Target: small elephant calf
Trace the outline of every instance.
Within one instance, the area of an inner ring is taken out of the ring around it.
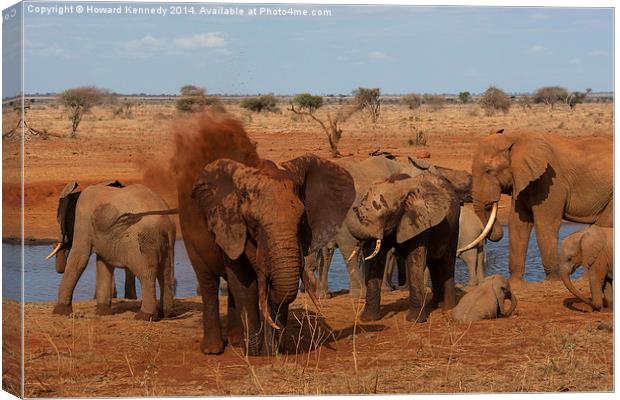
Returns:
[[[560,277],[569,291],[583,302],[591,306],[594,311],[599,311],[604,305],[612,309],[613,301],[613,228],[605,228],[594,225],[571,234],[562,241],[560,252]],[[592,300],[589,299],[577,289],[570,280],[570,276],[580,265],[584,267],[584,275],[589,279]]]
[[[457,321],[466,322],[510,316],[515,310],[517,303],[517,298],[511,291],[508,281],[500,275],[491,275],[483,280],[478,286],[472,289],[466,294],[462,298],[452,312],[453,319]],[[507,311],[504,304],[506,300],[510,300],[511,304]]]

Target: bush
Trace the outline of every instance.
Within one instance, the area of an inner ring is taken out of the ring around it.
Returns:
[[[459,100],[464,104],[466,104],[470,101],[471,97],[471,95],[469,91],[463,91],[465,92],[460,92],[458,96]]]
[[[550,107],[550,109],[553,109],[556,103],[565,101],[569,95],[568,91],[565,88],[557,86],[548,86],[537,89],[533,97],[534,103],[538,104],[543,103]]]
[[[417,109],[421,106],[422,102],[422,98],[417,94],[413,93],[403,96],[402,101],[409,109],[413,110]]]
[[[492,115],[497,111],[501,111],[506,114],[509,110],[511,105],[510,99],[501,89],[491,86],[484,93],[481,98],[479,102],[480,106],[484,109],[487,115]]]
[[[313,113],[323,105],[323,98],[320,96],[315,96],[308,93],[303,93],[295,96],[292,101],[293,106],[297,106],[301,109],[308,111],[309,113]]]
[[[60,93],[58,97],[59,102],[69,110],[72,123],[72,128],[71,137],[75,139],[77,129],[82,119],[83,115],[91,110],[96,105],[102,104],[105,101],[110,97],[108,90],[97,88],[93,86],[86,86],[66,90]]]
[[[183,85],[185,86],[181,87],[180,92],[182,96],[186,96],[205,97],[206,95],[206,91],[204,88],[193,85]]]
[[[267,94],[256,97],[252,97],[243,99],[240,106],[245,109],[255,112],[263,112],[261,111],[270,112],[277,112],[278,110],[276,106],[278,100],[271,94]]]
[[[378,88],[365,88],[360,87],[352,92],[353,96],[354,94],[356,106],[358,110],[365,110],[368,112],[372,122],[376,123],[379,117],[381,100],[380,97],[382,91]]]
[[[445,99],[444,97],[440,95],[430,94],[424,94],[423,97],[423,103],[429,107],[432,111],[436,111],[441,109],[444,107],[445,103]]]

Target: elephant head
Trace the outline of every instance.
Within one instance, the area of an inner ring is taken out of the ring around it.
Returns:
[[[288,304],[296,298],[302,266],[302,257],[323,247],[335,234],[355,198],[353,179],[347,171],[335,164],[312,155],[305,155],[282,164],[283,170],[268,161],[263,161],[259,168],[251,167],[229,159],[222,159],[209,163],[195,181],[192,196],[198,203],[216,242],[228,258],[235,260],[245,254],[254,267],[258,282],[260,308],[267,322],[274,325],[268,313],[267,297],[273,305]],[[267,285],[271,290],[267,296]]]
[[[452,188],[446,180],[429,172],[424,172],[414,177],[404,174],[393,175],[385,181],[372,185],[357,206],[353,209],[360,223],[351,233],[359,240],[376,239],[375,251],[365,259],[373,258],[380,251],[381,241],[385,235],[395,234],[397,243],[402,243],[441,223],[453,207],[458,208],[458,202]]]
[[[595,310],[600,309],[594,303],[580,292],[572,283],[570,276],[579,266],[583,266],[587,270],[591,268],[607,270],[607,264],[611,264],[611,249],[608,248],[605,234],[602,229],[597,226],[591,226],[591,227],[574,233],[566,237],[562,242],[560,252],[560,276],[567,289],[576,297],[583,302],[589,305]]]
[[[499,316],[507,317],[511,315],[516,308],[518,301],[516,296],[512,292],[508,280],[504,277],[500,275],[493,275],[484,279],[489,282],[490,280],[493,291],[499,312]],[[506,300],[511,300],[511,305],[507,310],[504,304]]]
[[[408,157],[408,159],[412,166],[419,170],[427,170],[448,180],[453,187],[461,203],[472,203],[472,175],[468,172],[463,170],[459,170],[433,165],[424,160]]]
[[[472,189],[474,210],[482,221],[488,226],[492,224],[492,228],[486,229],[487,233],[491,230],[488,238],[493,241],[500,241],[503,235],[502,228],[498,221],[490,217],[496,215],[497,207],[501,194],[510,194],[515,201],[523,191],[533,182],[539,179],[556,161],[552,147],[541,134],[505,134],[501,130],[496,133],[484,138],[479,144],[473,158],[472,171],[473,178]]]
[[[69,252],[72,248],[76,211],[76,207],[81,191],[77,182],[69,182],[63,189],[59,197],[59,202],[57,210],[57,219],[60,229],[60,235],[57,243],[54,249],[46,259],[56,256],[56,271],[59,273],[64,273]],[[118,181],[106,181],[98,184],[107,186],[122,187],[125,186]]]

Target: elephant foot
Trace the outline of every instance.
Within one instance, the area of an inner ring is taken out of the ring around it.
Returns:
[[[156,314],[146,313],[140,310],[135,314],[134,319],[136,320],[151,321],[155,321],[159,320],[159,316]]]
[[[137,296],[136,293],[128,293],[130,294],[125,294],[125,297],[123,298],[130,300],[137,300]]]
[[[201,342],[200,348],[203,354],[220,354],[224,352],[224,344],[222,340],[209,341],[205,338],[203,338]]]
[[[171,310],[159,310],[158,313],[158,318],[161,319],[166,319],[171,318],[176,316],[176,314]]]
[[[508,281],[511,286],[520,285],[525,282],[522,276],[520,275],[514,275],[509,278]]]
[[[410,308],[407,313],[406,318],[407,321],[421,323],[426,322],[430,313],[428,307],[426,307],[422,309],[418,308]]]
[[[368,321],[375,321],[380,319],[381,318],[380,314],[378,310],[371,310],[365,307],[360,317],[360,320],[365,322]]]
[[[99,315],[113,315],[113,313],[110,305],[98,305],[100,304],[96,305],[96,314]]]
[[[366,291],[365,290],[355,289],[351,289],[350,292],[350,296],[354,299],[365,299],[366,295]]]
[[[69,315],[73,312],[71,304],[65,304],[57,303],[54,308],[53,310],[53,314],[62,315]]]

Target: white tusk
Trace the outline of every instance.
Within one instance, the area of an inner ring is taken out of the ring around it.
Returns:
[[[373,258],[379,253],[381,245],[382,240],[381,239],[377,239],[375,248],[372,254],[365,258],[366,261],[371,259]]]
[[[56,247],[53,250],[45,259],[46,260],[47,260],[56,255],[60,250],[62,246],[62,243],[57,243]]]
[[[491,230],[496,218],[498,208],[498,204],[497,202],[493,204],[491,214],[487,223],[487,224],[481,234],[473,241],[468,245],[464,247],[457,250],[457,256],[458,256],[465,251],[469,250],[475,247],[483,240],[484,240]]]
[[[359,247],[355,247],[353,251],[352,251],[350,255],[347,259],[347,263],[351,262],[351,261],[357,253],[359,251]]]

